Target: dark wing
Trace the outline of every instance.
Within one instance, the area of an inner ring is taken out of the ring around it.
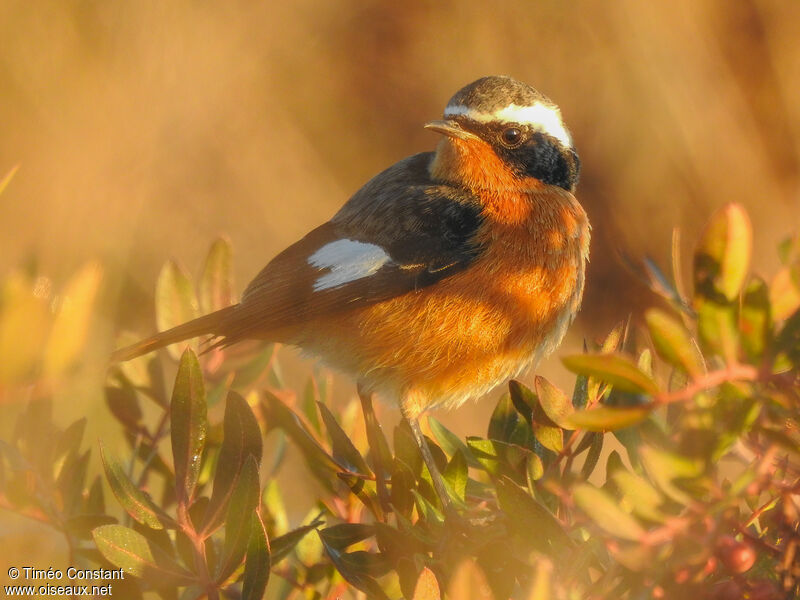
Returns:
[[[293,326],[320,316],[332,316],[356,306],[378,302],[428,286],[463,269],[481,253],[475,238],[481,223],[480,205],[477,198],[464,189],[435,183],[431,180],[427,168],[433,153],[426,153],[413,156],[396,164],[374,178],[355,194],[329,222],[317,228],[275,257],[248,286],[239,305],[221,329],[230,342],[254,335],[267,335],[271,329]]]

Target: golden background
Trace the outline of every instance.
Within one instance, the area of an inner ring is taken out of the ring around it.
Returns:
[[[58,397],[57,416],[64,421],[89,412],[89,443],[110,432],[101,392],[106,359],[121,328],[148,334],[154,326],[152,296],[158,270],[172,257],[196,275],[211,241],[223,231],[233,242],[238,290],[278,251],[327,218],[370,177],[402,157],[433,148],[437,137],[420,126],[439,115],[450,96],[460,87],[486,74],[508,74],[532,84],[559,104],[584,164],[578,194],[595,227],[584,308],[565,345],[572,352],[651,299],[622,265],[617,254],[650,255],[666,268],[673,227],[682,228],[685,258],[711,209],[733,200],[746,206],[754,223],[756,270],[771,274],[776,263],[775,244],[800,225],[800,1],[678,1],[398,2],[340,1],[248,2],[61,0],[0,0],[0,179],[16,165],[20,168],[0,199],[0,272],[31,263],[58,283],[91,257],[104,264],[105,278],[84,377]],[[37,566],[57,555],[50,535],[32,536],[26,523],[0,515],[0,539],[26,537],[28,546],[12,553]],[[462,432],[478,433],[493,400],[455,416],[436,415]],[[541,372],[569,386],[556,358],[549,359]]]

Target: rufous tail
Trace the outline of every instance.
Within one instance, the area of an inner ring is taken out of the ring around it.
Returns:
[[[149,337],[134,344],[115,351],[111,356],[111,362],[123,362],[178,342],[205,335],[224,335],[222,328],[223,321],[235,310],[236,306],[230,306],[200,317]]]

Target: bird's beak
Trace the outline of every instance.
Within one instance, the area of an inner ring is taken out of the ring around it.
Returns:
[[[466,140],[480,139],[477,136],[462,128],[456,121],[450,120],[435,120],[429,122],[424,125],[424,128],[446,135],[450,137],[455,137]]]

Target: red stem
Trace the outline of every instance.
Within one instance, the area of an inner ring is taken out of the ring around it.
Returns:
[[[727,382],[736,381],[755,381],[759,379],[759,372],[757,368],[750,365],[732,364],[725,369],[711,372],[696,378],[691,383],[681,390],[660,394],[654,397],[653,403],[657,405],[663,405],[692,399],[695,395],[707,389],[715,387]]]

